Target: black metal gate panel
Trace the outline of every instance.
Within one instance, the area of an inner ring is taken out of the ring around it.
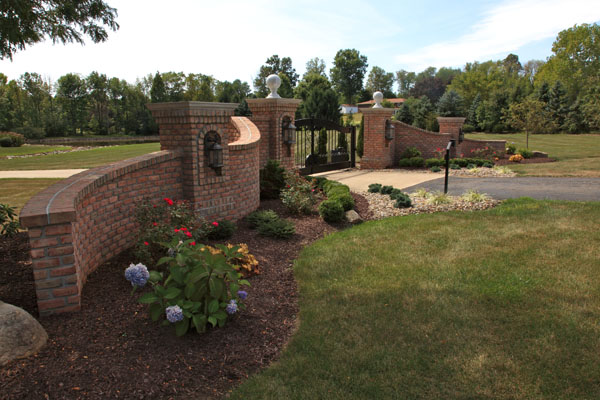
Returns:
[[[356,161],[356,130],[354,126],[343,126],[335,122],[321,119],[302,119],[294,121],[296,128],[295,159],[296,166],[302,175],[306,175],[333,170],[355,167]]]

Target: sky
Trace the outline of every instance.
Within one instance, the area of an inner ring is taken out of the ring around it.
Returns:
[[[378,66],[389,72],[403,70],[419,72],[430,66],[462,68],[468,62],[504,59],[509,53],[517,54],[522,63],[532,59],[544,60],[552,54],[552,44],[559,32],[576,24],[600,22],[600,0],[468,0],[464,1],[426,0],[344,0],[280,0],[276,1],[260,0],[104,0],[117,10],[120,29],[110,33],[107,42],[95,44],[86,38],[86,44],[53,44],[50,39],[14,53],[13,60],[0,60],[0,71],[13,80],[26,72],[36,72],[53,81],[67,73],[77,73],[86,76],[93,71],[132,82],[149,74],[170,71],[210,75],[219,80],[242,80],[251,84],[268,57],[274,54],[292,59],[294,67],[301,77],[307,61],[315,57],[325,60],[328,72],[338,49],[354,48],[367,57],[369,67]]]

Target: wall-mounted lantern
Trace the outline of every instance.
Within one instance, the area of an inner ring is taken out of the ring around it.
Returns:
[[[296,127],[288,116],[283,120],[282,131],[283,143],[289,147],[296,143]]]
[[[385,139],[388,140],[393,140],[394,138],[395,131],[395,127],[393,123],[389,120],[386,120],[385,135]]]
[[[458,140],[458,144],[462,143],[464,139],[464,133],[462,129],[462,127],[459,128]]]
[[[215,132],[210,132],[206,134],[204,141],[204,152],[208,159],[208,166],[214,169],[218,169],[223,167],[223,148],[220,144],[221,140],[219,135]]]

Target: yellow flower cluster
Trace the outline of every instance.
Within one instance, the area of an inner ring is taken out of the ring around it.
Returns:
[[[237,245],[239,247],[238,252],[243,256],[240,258],[230,260],[231,263],[236,270],[241,273],[244,278],[260,274],[260,271],[258,267],[258,262],[254,256],[250,253],[247,244],[242,243]],[[204,247],[209,250],[213,254],[223,254],[221,250],[210,246]],[[227,247],[231,249],[235,246],[231,244],[227,244]]]
[[[516,155],[512,155],[509,159],[509,161],[514,162],[520,162],[524,159],[522,155],[518,154],[514,154]]]

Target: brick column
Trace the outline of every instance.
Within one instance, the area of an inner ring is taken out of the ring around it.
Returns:
[[[32,264],[36,293],[38,301],[38,311],[40,316],[80,310],[81,304],[81,291],[83,284],[78,276],[74,253],[72,231],[72,224],[69,220],[69,215],[61,215],[21,217],[21,224],[28,227],[28,231],[31,249]]]
[[[232,171],[228,143],[233,142],[239,134],[233,127],[230,121],[238,104],[231,103],[191,102],[155,103],[147,105],[159,127],[161,150],[176,150],[182,153],[183,194],[192,203],[196,211],[201,215],[211,219],[228,218],[235,208],[235,198],[228,190]],[[223,167],[217,170],[208,166],[208,159],[204,151],[204,138],[208,132],[216,132],[220,137],[223,150]]]
[[[451,135],[451,139],[456,139],[456,147],[451,149],[451,157],[456,157],[456,155],[462,153],[462,145],[458,144],[459,135],[465,122],[466,118],[462,117],[436,117],[439,125],[439,133],[446,133]]]
[[[362,110],[364,121],[364,149],[362,158],[360,164],[360,169],[380,169],[393,167],[394,161],[394,140],[389,140],[385,138],[386,121],[391,118],[395,111],[394,109],[384,108],[368,108]]]
[[[275,98],[266,98],[262,99],[248,99],[246,100],[252,113],[251,121],[257,126],[261,133],[260,154],[260,168],[263,168],[269,159],[278,160],[282,166],[288,169],[295,169],[294,152],[294,146],[289,147],[282,142],[282,126],[284,117],[289,117],[293,122],[295,119],[295,113],[302,100],[297,99]]]

